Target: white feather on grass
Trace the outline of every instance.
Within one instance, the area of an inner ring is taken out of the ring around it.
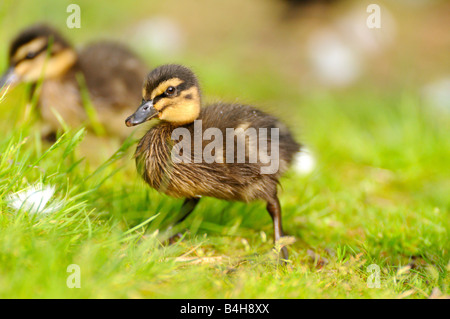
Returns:
[[[26,212],[30,214],[46,214],[53,213],[57,211],[62,208],[64,202],[60,201],[51,200],[55,192],[54,186],[45,186],[40,183],[32,185],[18,192],[12,194],[7,197],[8,206],[17,211],[22,211]]]

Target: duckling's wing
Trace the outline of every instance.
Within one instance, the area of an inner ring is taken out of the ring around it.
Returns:
[[[232,150],[234,158],[233,165],[226,165],[232,175],[251,176],[257,176],[261,171],[261,167],[266,167],[269,154],[275,151],[278,153],[279,167],[273,175],[276,179],[286,170],[293,159],[295,154],[300,150],[300,144],[297,143],[289,129],[280,120],[273,116],[248,105],[219,103],[203,108],[199,117],[202,121],[202,128],[203,132],[209,128],[218,128],[223,133],[224,141],[222,148],[223,161],[227,163],[226,154],[228,151],[228,147],[225,142],[227,129],[234,129],[236,134],[244,134],[238,132],[237,129],[242,129],[247,132],[248,128],[256,133],[256,140],[245,139],[245,163],[240,164],[237,157],[239,154],[238,148],[242,148],[242,145],[238,145],[237,139],[234,139],[234,145]],[[266,143],[262,145],[260,139],[266,137]],[[203,144],[203,148],[210,142],[204,139]],[[250,158],[258,158],[256,162]],[[265,132],[260,129],[266,129]]]
[[[203,131],[210,127],[215,127],[220,129],[225,134],[227,128],[247,130],[249,128],[255,128],[259,137],[260,129],[267,129],[268,143],[267,147],[271,150],[272,136],[272,129],[277,129],[278,139],[278,145],[280,160],[287,164],[291,163],[295,154],[300,151],[300,144],[297,143],[288,127],[277,118],[253,107],[248,105],[235,104],[217,103],[204,108],[201,113],[199,119],[203,119]],[[240,165],[234,165],[235,168]],[[260,164],[253,166],[259,166]],[[253,167],[251,165],[247,167]]]

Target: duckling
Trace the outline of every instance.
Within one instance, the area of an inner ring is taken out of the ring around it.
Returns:
[[[219,199],[248,202],[261,199],[267,203],[267,210],[273,219],[274,241],[277,242],[283,235],[280,203],[277,194],[277,187],[280,177],[288,168],[296,153],[300,151],[300,145],[294,139],[288,128],[275,117],[248,105],[220,103],[202,107],[200,87],[196,75],[189,69],[181,65],[170,64],[158,67],[148,74],[144,84],[142,103],[135,112],[125,120],[126,126],[134,126],[153,119],[160,119],[159,123],[148,130],[138,144],[135,153],[136,166],[139,173],[151,187],[172,197],[185,198],[177,224],[184,220],[194,209],[202,196],[214,197]],[[267,152],[270,148],[272,158],[279,165],[274,170],[267,169],[274,163],[269,163]],[[285,247],[280,251],[282,258],[288,259],[287,251]],[[251,138],[250,132],[256,133],[256,140]],[[220,140],[220,135],[227,137]]]
[[[57,30],[45,24],[38,24],[27,28],[17,35],[11,43],[9,51],[9,68],[0,80],[0,88],[22,82],[31,82],[35,88],[37,82],[42,78],[43,82],[39,96],[38,107],[44,124],[43,135],[53,135],[61,126],[57,116],[61,116],[65,123],[72,127],[77,127],[86,121],[88,117],[83,106],[82,87],[86,87],[91,101],[96,110],[99,121],[108,133],[124,139],[130,131],[117,129],[123,118],[131,111],[130,107],[135,105],[141,98],[142,79],[148,72],[147,66],[136,56],[124,46],[113,42],[102,42],[94,43],[77,52]]]
[[[342,1],[334,0],[283,0],[285,7],[281,18],[286,21],[292,21],[292,20],[300,17],[300,15],[304,17],[314,17],[318,15],[321,15],[329,9],[334,4]]]

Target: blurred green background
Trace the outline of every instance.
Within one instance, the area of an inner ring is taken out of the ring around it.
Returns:
[[[33,126],[20,127],[25,101],[26,85],[18,86],[0,103],[1,165],[0,297],[98,297],[279,298],[340,298],[449,297],[449,285],[450,131],[450,26],[448,1],[379,1],[381,12],[381,29],[369,29],[366,23],[370,1],[325,1],[309,4],[278,0],[114,1],[76,1],[81,9],[81,29],[68,29],[66,8],[72,1],[5,1],[0,2],[0,70],[6,70],[9,40],[30,23],[45,21],[59,29],[77,48],[103,38],[127,43],[151,68],[168,62],[188,65],[198,74],[206,103],[220,100],[252,104],[277,116],[287,123],[312,156],[309,167],[300,173],[292,171],[282,180],[281,199],[286,232],[297,239],[290,247],[291,261],[288,270],[268,261],[272,234],[270,218],[261,203],[247,205],[205,199],[185,226],[191,231],[182,242],[172,247],[161,246],[152,234],[170,220],[170,215],[179,208],[180,202],[149,190],[135,173],[130,148],[98,168],[119,146],[114,144],[93,159],[76,148],[78,137],[70,131],[49,154],[34,135]],[[7,204],[6,195],[37,181],[53,184],[68,203],[59,215],[47,217],[37,222],[18,216]],[[81,264],[83,289],[68,289],[65,284],[66,266],[71,263]],[[374,263],[382,268],[382,285],[380,289],[367,289],[367,266]],[[161,214],[130,237],[128,230],[156,214]],[[25,169],[44,154],[39,173]],[[20,161],[20,167],[8,166],[10,160]],[[8,182],[14,176],[20,176],[14,184]],[[102,144],[92,150],[104,149]]]

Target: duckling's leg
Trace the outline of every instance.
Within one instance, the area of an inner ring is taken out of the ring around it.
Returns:
[[[184,221],[192,212],[194,210],[200,199],[200,197],[196,197],[192,198],[186,198],[182,205],[181,210],[181,214],[180,212],[181,218],[174,224],[176,225]]]
[[[180,212],[181,218],[177,221],[173,224],[174,225],[169,226],[169,231],[174,227],[184,221],[192,212],[194,210],[200,199],[200,197],[196,197],[192,198],[186,198],[183,203],[181,209],[181,214]],[[181,233],[177,233],[169,238],[169,243],[174,243],[176,239],[181,238]]]
[[[274,240],[275,244],[278,240],[280,240],[283,235],[281,216],[281,209],[277,194],[275,194],[272,199],[268,200],[267,203],[267,209],[272,218],[274,227]],[[282,258],[287,260],[289,258],[288,254],[287,249],[286,247],[282,247],[280,254]]]

